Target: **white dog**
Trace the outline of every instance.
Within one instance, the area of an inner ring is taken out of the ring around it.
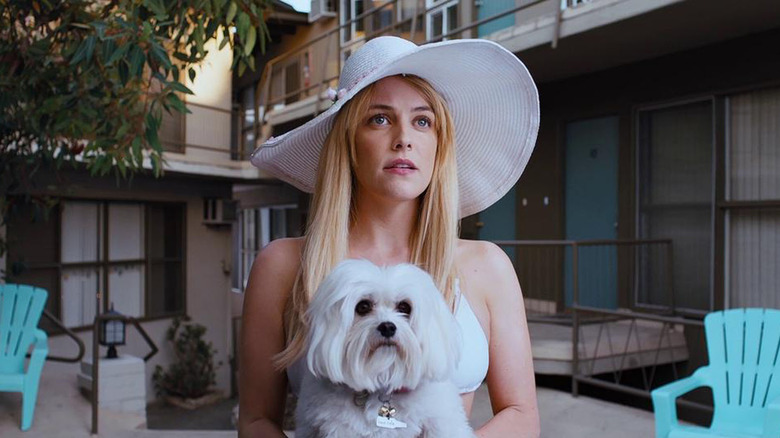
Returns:
[[[306,361],[310,372],[305,373],[296,412],[296,438],[331,437],[438,437],[447,438],[474,437],[456,387],[448,380],[459,358],[459,327],[432,279],[426,272],[408,263],[382,269],[365,260],[347,260],[339,265],[323,282],[312,299],[307,315],[310,323]]]

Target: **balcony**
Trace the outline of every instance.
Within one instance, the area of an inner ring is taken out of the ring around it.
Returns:
[[[311,29],[298,28],[301,33],[309,32],[310,37],[297,40],[307,40],[267,62],[251,100],[256,114],[251,123],[244,124],[237,148],[243,157],[272,135],[279,135],[305,122],[330,106],[325,91],[337,85],[338,75],[345,59],[368,39],[383,35],[398,35],[420,44],[456,38],[483,38],[495,41],[521,57],[538,83],[554,81],[691,48],[772,28],[780,19],[780,11],[772,0],[737,2],[729,0],[478,0],[400,0],[374,1],[344,0],[336,18],[320,17]]]

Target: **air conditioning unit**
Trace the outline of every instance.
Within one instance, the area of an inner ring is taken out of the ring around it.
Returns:
[[[238,201],[229,199],[211,198],[205,198],[203,205],[203,224],[210,226],[229,225],[237,220],[238,212]]]
[[[311,5],[309,14],[308,18],[309,24],[323,18],[336,17],[337,12],[335,6],[335,0],[311,0]]]

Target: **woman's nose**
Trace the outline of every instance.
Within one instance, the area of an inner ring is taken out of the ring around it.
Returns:
[[[393,148],[395,150],[412,150],[412,145],[407,132],[402,126],[397,129],[396,137]]]
[[[396,150],[404,150],[402,149],[410,150],[412,149],[412,145],[408,141],[404,141],[400,140],[395,143],[394,148]]]

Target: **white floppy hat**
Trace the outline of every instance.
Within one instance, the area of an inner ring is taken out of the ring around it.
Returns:
[[[539,106],[537,89],[528,71],[516,56],[498,44],[487,40],[471,39],[453,40],[419,46],[402,38],[386,36],[370,40],[348,58],[342,70],[337,93],[330,95],[336,99],[330,108],[305,124],[282,135],[268,140],[251,154],[251,163],[305,192],[313,193],[319,154],[337,113],[343,105],[369,84],[385,77],[402,74],[419,76],[429,82],[444,98],[452,115],[454,124],[460,207],[459,216],[464,217],[483,210],[503,197],[519,179],[532,153],[539,125]]]

